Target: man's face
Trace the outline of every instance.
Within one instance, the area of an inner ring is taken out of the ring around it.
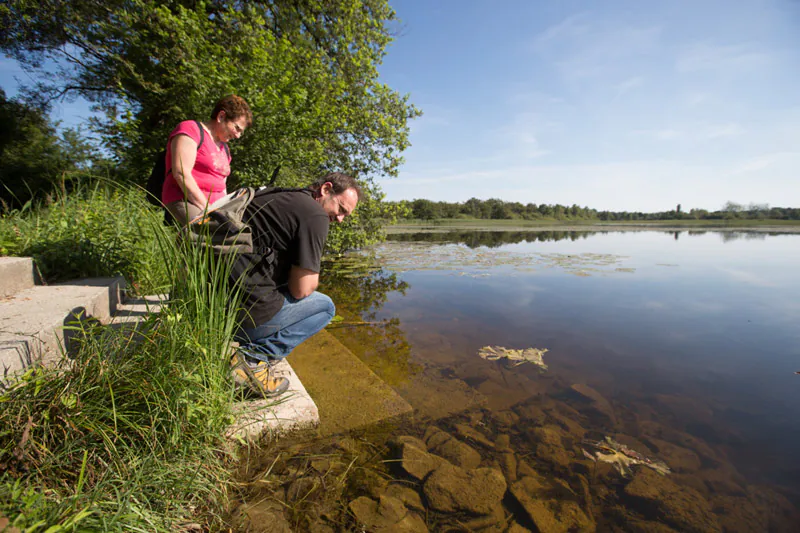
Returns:
[[[355,189],[350,188],[337,195],[333,193],[332,186],[330,183],[325,183],[320,190],[320,195],[317,199],[325,211],[331,222],[341,222],[355,210],[358,202],[358,196]]]

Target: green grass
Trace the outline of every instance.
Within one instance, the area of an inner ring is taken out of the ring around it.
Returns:
[[[146,294],[160,293],[169,281],[169,274],[158,250],[157,234],[160,230],[161,213],[148,205],[141,190],[130,187],[118,187],[97,180],[67,194],[62,194],[34,206],[28,204],[23,209],[13,211],[0,217],[0,255],[32,256],[44,280],[49,283],[85,277],[123,275],[136,291]]]
[[[143,197],[133,190],[102,190],[97,188],[73,198],[62,198],[38,212],[19,212],[3,220],[3,235],[8,237],[7,222],[20,229],[10,241],[18,250],[31,250],[48,243],[62,243],[83,234],[90,249],[107,259],[97,273],[132,272],[141,282],[171,287],[171,303],[156,317],[149,318],[136,333],[89,324],[77,325],[80,341],[73,359],[57,367],[30,370],[0,397],[0,514],[22,531],[174,531],[183,520],[196,521],[198,516],[213,528],[220,508],[224,510],[229,477],[229,448],[222,436],[230,422],[234,392],[229,382],[229,350],[237,314],[231,311],[227,281],[228,261],[214,259],[208,251],[178,242],[172,229],[162,226],[159,215],[146,208]],[[63,259],[66,249],[53,256],[41,251],[49,276],[59,276],[57,257]],[[85,273],[92,265],[81,263],[99,256],[76,255],[74,271]],[[112,243],[134,256],[133,260],[112,247]]]

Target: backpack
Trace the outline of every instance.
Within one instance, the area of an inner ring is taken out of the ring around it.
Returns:
[[[161,199],[164,182],[167,174],[166,167],[166,149],[158,153],[146,185],[147,199],[153,205],[159,207],[164,207]],[[200,132],[200,140],[196,148],[199,150],[204,141],[205,130],[200,122],[195,120]],[[223,143],[224,148],[229,159],[230,159],[230,152],[227,143]]]
[[[253,246],[252,229],[243,221],[245,210],[253,199],[256,189],[248,187],[238,189],[215,202],[202,214],[189,221],[185,230],[193,244],[211,246],[216,254],[241,253],[254,253]]]
[[[303,188],[287,188],[263,186],[258,188],[246,187],[235,190],[208,207],[207,211],[188,222],[185,232],[193,244],[211,246],[215,254],[246,253],[257,253],[269,262],[273,253],[271,249],[254,249],[252,229],[244,220],[245,210],[254,198],[257,192],[264,191],[268,194],[290,191],[307,190]]]

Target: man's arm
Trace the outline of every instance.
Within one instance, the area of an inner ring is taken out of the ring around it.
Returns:
[[[302,299],[312,294],[317,289],[319,280],[319,273],[314,271],[293,265],[289,273],[288,288],[291,295],[296,299]]]

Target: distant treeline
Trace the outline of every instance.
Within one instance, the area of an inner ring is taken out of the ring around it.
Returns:
[[[462,203],[436,202],[424,199],[416,199],[412,201],[386,202],[404,208],[407,219],[418,219],[422,220],[467,218],[471,219],[520,220],[552,219],[575,220],[583,219],[590,220],[616,221],[702,219],[712,220],[729,219],[767,219],[800,220],[800,208],[771,207],[766,204],[753,204],[745,205],[728,201],[720,210],[714,211],[694,208],[684,212],[679,203],[674,210],[650,213],[621,211],[602,211],[574,204],[570,206],[532,203],[507,202],[497,199],[480,200],[474,197]]]

